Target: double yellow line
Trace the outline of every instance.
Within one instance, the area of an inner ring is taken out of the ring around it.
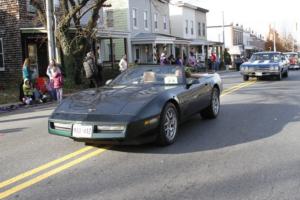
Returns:
[[[84,153],[88,152],[88,153],[81,156],[80,157],[73,160],[44,173],[25,182],[15,186],[5,191],[0,193],[0,199],[3,199],[17,192],[27,188],[49,177],[67,169],[84,161],[88,159],[98,155],[104,152],[110,148],[109,146],[102,148],[97,148],[88,146],[62,157],[45,164],[24,173],[17,175],[17,176],[7,180],[0,183],[0,189],[22,180],[26,178],[34,175],[42,171],[59,164],[63,162],[71,159]]]
[[[254,80],[252,81],[250,81],[242,83],[227,89],[223,90],[223,93],[222,91],[221,97],[232,93],[236,91],[241,89],[242,88],[247,87],[256,83],[258,81]]]
[[[3,199],[15,193],[25,189],[54,175],[65,170],[82,162],[88,159],[96,156],[108,150],[111,146],[104,147],[102,148],[98,148],[87,146],[67,155],[47,163],[24,173],[22,173],[10,179],[0,182],[0,190],[22,180],[30,177],[34,175],[38,176],[32,178],[24,182],[10,188],[0,193],[0,199]],[[252,85],[257,81],[250,81],[248,82],[242,83],[225,90],[223,92],[221,96],[224,96],[234,92],[240,89]],[[42,173],[43,171],[48,169],[52,167],[54,168]],[[37,175],[40,171],[41,175]],[[64,164],[62,163],[67,162]]]

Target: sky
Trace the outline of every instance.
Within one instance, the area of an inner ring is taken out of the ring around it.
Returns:
[[[249,28],[258,34],[262,34],[265,38],[269,29],[269,25],[275,26],[276,30],[281,34],[287,33],[287,36],[290,32],[300,43],[300,18],[299,11],[300,11],[297,0],[286,0],[282,1],[274,0],[185,0],[185,1],[196,4],[201,7],[210,10],[207,14],[207,26],[222,25],[222,11],[224,11],[224,18],[225,24],[229,24],[233,22],[235,24],[243,25],[244,28]],[[296,32],[296,23],[298,23],[298,29]]]

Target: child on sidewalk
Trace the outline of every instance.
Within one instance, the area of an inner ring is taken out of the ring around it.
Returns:
[[[52,70],[53,70],[53,88],[55,89],[56,93],[56,97],[58,102],[60,103],[62,100],[63,90],[62,86],[63,88],[63,77],[61,73],[61,71],[60,71],[58,66],[54,66]]]
[[[32,104],[33,96],[33,90],[30,83],[29,79],[25,78],[23,86],[23,91],[24,95],[23,100],[22,98],[24,104],[28,105]]]

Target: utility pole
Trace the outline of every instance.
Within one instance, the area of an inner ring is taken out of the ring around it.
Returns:
[[[273,39],[274,37],[273,42],[273,49],[275,53],[276,51],[276,36],[275,27],[274,25],[273,32]]]
[[[224,21],[224,11],[222,11],[222,22],[223,36],[223,43],[225,49],[225,34]]]
[[[48,52],[49,62],[52,59],[56,59],[55,50],[54,28],[53,13],[53,1],[51,0],[46,0],[46,8],[47,26],[48,44]]]

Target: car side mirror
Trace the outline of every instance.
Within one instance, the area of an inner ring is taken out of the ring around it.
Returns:
[[[109,85],[112,81],[112,79],[110,79],[106,81],[105,85]]]

